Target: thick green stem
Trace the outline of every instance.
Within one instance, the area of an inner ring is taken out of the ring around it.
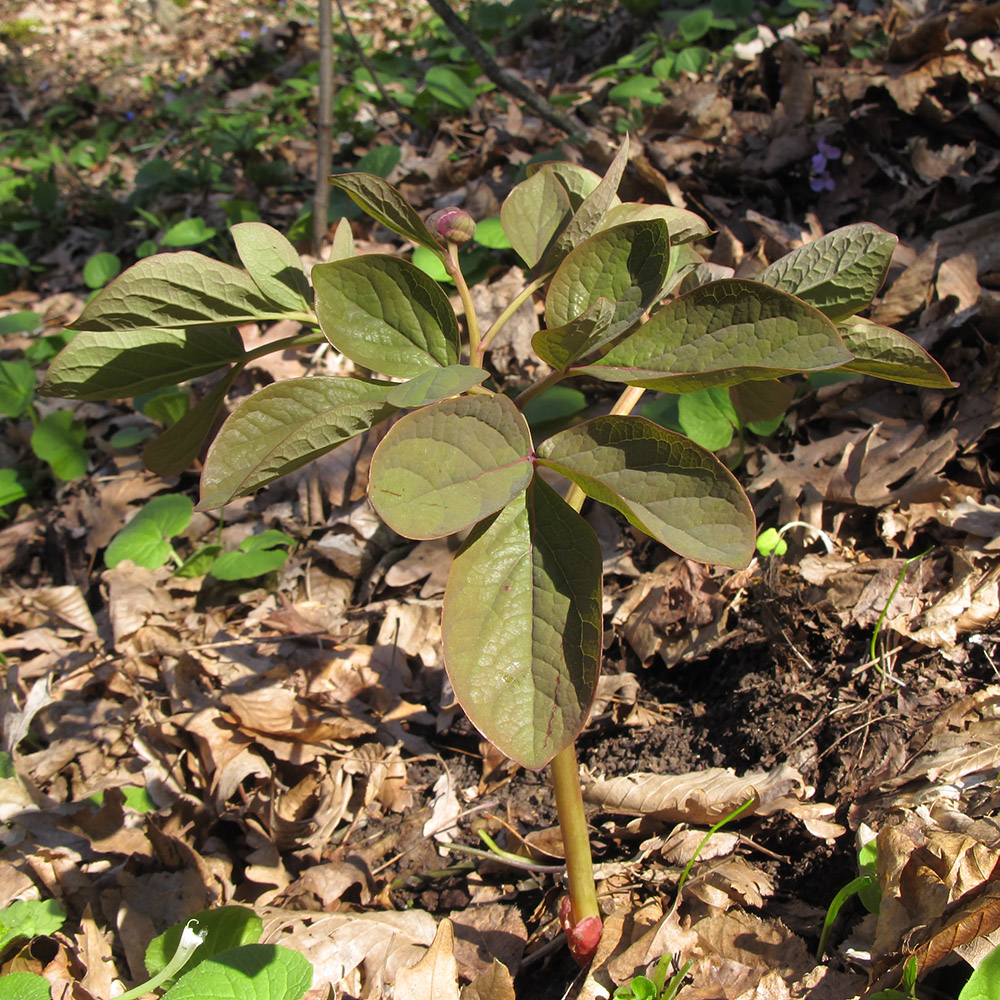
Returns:
[[[310,331],[267,343],[249,352],[239,360],[244,366],[251,361],[268,354],[296,347],[305,346],[323,342],[326,338],[320,331]]]
[[[549,768],[555,792],[558,816],[565,853],[572,916],[575,924],[588,917],[600,917],[594,880],[589,835],[584,810],[575,747],[572,743],[553,758]],[[645,390],[640,387],[627,386],[610,412],[616,415],[627,415],[634,409]],[[574,483],[566,495],[566,503],[577,512],[581,509],[585,495]]]
[[[458,258],[458,246],[454,243],[448,243],[447,257],[443,260],[447,271],[454,282],[461,298],[465,312],[467,328],[469,335],[470,361],[481,361],[480,340],[480,334],[477,317],[468,286],[462,273]]]
[[[543,379],[525,389],[516,397],[514,401],[518,408],[523,410],[523,408],[529,401],[560,381],[567,377],[565,370],[559,370],[551,373]]]

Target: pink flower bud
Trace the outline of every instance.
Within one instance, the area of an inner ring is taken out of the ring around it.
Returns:
[[[434,212],[427,219],[426,223],[429,229],[445,241],[459,245],[466,243],[473,237],[476,229],[476,223],[468,213],[458,207],[449,207]]]

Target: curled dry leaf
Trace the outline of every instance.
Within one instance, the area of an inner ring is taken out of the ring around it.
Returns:
[[[441,921],[432,944],[420,961],[411,967],[400,969],[396,976],[393,994],[394,1000],[459,1000],[458,975],[457,964],[454,953],[454,933],[451,922],[446,918]]]
[[[303,742],[313,743],[327,740],[348,739],[374,733],[374,727],[361,719],[324,712],[308,700],[298,697],[292,690],[275,685],[241,693],[226,693],[221,699],[244,728],[253,731]]]
[[[515,1000],[515,995],[513,979],[508,969],[501,962],[494,960],[490,967],[481,973],[467,986],[461,991],[461,1000]]]

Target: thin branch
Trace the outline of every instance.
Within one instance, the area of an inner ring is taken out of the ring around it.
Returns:
[[[317,137],[316,187],[313,203],[313,253],[319,258],[328,227],[328,210],[330,194],[329,176],[332,164],[333,126],[333,84],[332,5],[331,0],[319,0],[318,18],[319,32],[319,103]]]

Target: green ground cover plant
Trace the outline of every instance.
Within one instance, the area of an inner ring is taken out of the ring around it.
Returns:
[[[413,540],[465,534],[447,580],[442,623],[445,662],[456,696],[475,726],[506,755],[531,770],[550,766],[566,853],[569,893],[561,914],[574,956],[587,962],[602,932],[574,746],[595,696],[602,651],[602,558],[596,535],[580,513],[585,497],[610,506],[639,530],[687,558],[741,569],[755,553],[756,527],[749,500],[732,472],[709,450],[633,411],[647,391],[680,395],[708,389],[724,390],[745,423],[768,403],[782,413],[788,397],[780,379],[818,371],[848,372],[941,389],[952,385],[942,368],[908,337],[859,317],[882,285],[896,240],[874,224],[841,228],[775,261],[756,280],[738,279],[705,262],[695,245],[711,234],[701,217],[673,207],[621,202],[616,193],[628,159],[627,139],[604,176],[570,163],[537,163],[501,205],[501,229],[531,274],[524,287],[487,329],[481,328],[460,263],[459,248],[473,238],[477,224],[461,209],[444,209],[423,221],[384,177],[358,172],[334,175],[330,182],[378,222],[437,257],[464,304],[461,324],[440,284],[404,257],[381,254],[355,255],[349,225],[338,226],[330,260],[305,273],[295,250],[280,233],[258,222],[231,229],[242,269],[189,251],[147,257],[96,294],[75,325],[79,332],[50,366],[42,394],[87,400],[134,396],[220,371],[222,375],[196,406],[144,449],[145,462],[156,472],[178,472],[192,464],[237,374],[260,353],[328,342],[370,376],[312,376],[276,382],[241,400],[229,414],[203,460],[199,509],[215,511],[385,421],[392,421],[371,461],[369,498],[387,526]],[[490,348],[499,330],[531,296],[543,297],[545,325],[531,341],[544,372],[532,385],[500,385],[489,367]],[[576,378],[620,393],[609,413],[534,434],[525,413],[550,390]],[[248,353],[234,329],[244,322],[302,322],[304,332]]]

